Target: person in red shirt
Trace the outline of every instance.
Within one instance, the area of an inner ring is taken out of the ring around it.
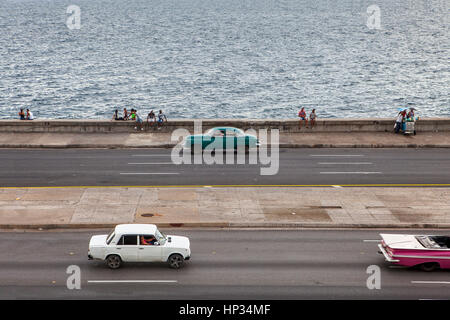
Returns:
[[[141,244],[144,245],[154,245],[154,242],[157,240],[152,236],[141,236]]]
[[[302,125],[301,126],[303,120],[304,122],[305,120],[305,127],[307,127],[308,121],[306,115],[306,111],[305,113],[304,107],[302,107],[298,114],[298,115],[300,119],[299,124],[299,129],[301,129]]]

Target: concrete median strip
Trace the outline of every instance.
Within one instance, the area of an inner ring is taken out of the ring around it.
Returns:
[[[186,186],[177,188],[163,187],[119,187],[19,188],[0,188],[0,229],[52,229],[109,228],[120,223],[154,223],[163,228],[185,227],[190,228],[200,227],[209,228],[450,228],[450,193],[448,188],[436,187],[398,187],[394,188],[376,187],[296,187],[288,186],[281,188],[272,186],[260,187],[251,186],[243,187]]]
[[[238,127],[244,130],[251,128],[256,130],[269,128],[280,130],[278,146],[282,148],[450,148],[450,119],[423,120],[423,125],[416,136],[409,136],[397,135],[393,133],[391,124],[393,120],[384,119],[385,127],[378,127],[379,120],[365,120],[351,119],[343,120],[320,120],[321,126],[312,130],[298,130],[297,121],[288,120],[284,121],[276,121],[276,125],[269,121],[256,121],[236,120],[224,122],[204,120],[204,130],[213,126],[225,125]],[[162,132],[149,131],[142,133],[136,133],[128,128],[126,123],[117,123],[109,121],[49,121],[55,123],[49,126],[43,121],[35,121],[31,123],[25,123],[18,121],[0,121],[0,148],[106,148],[112,149],[123,148],[141,149],[146,148],[172,148],[176,145],[176,141],[172,141],[171,134],[175,129],[186,126],[189,121],[175,121]],[[363,158],[363,155],[350,155],[341,154],[340,159]],[[148,157],[144,154],[136,154],[135,157]],[[318,158],[326,158],[326,156],[314,154]],[[83,131],[89,127],[91,131]]]

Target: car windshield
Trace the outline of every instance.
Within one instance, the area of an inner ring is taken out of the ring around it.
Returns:
[[[450,249],[450,237],[446,236],[430,236],[429,238],[441,248],[448,249]]]
[[[215,128],[211,129],[206,133],[206,135],[211,136],[217,137],[224,136],[224,130]]]
[[[115,236],[114,230],[112,230],[107,237],[106,243],[109,245],[112,240]]]
[[[234,129],[233,133],[232,134],[232,135],[239,136],[243,136],[245,135],[243,131],[239,129]],[[228,132],[227,133],[228,135]]]
[[[162,245],[165,240],[166,240],[166,236],[158,230],[156,230],[155,235],[158,241],[159,241]]]
[[[426,236],[416,236],[416,239],[426,248],[440,248],[441,246],[437,243],[436,243],[432,237]]]

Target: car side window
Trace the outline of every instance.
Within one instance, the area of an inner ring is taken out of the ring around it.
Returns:
[[[217,130],[213,132],[213,136],[216,137],[220,137],[224,136],[224,134],[222,130]]]
[[[123,235],[120,239],[117,245],[137,245],[137,235]]]
[[[155,236],[151,235],[139,235],[140,245],[154,245],[157,240],[156,240]]]
[[[230,130],[229,129],[226,133],[227,136],[232,137],[236,137],[237,135],[238,134],[234,131]]]

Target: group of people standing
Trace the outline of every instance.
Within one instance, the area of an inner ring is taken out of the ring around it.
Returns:
[[[304,121],[306,129],[307,127],[308,129],[308,120],[305,109],[306,108],[302,107],[298,114],[299,119],[300,117],[299,125],[299,129],[301,129],[302,125],[302,121]],[[309,119],[311,128],[313,128],[314,127],[317,116],[315,112],[315,109],[312,109],[311,114],[310,112]]]
[[[24,109],[20,109],[19,113],[19,119],[22,120],[34,120],[34,117],[32,112],[28,109],[26,109],[26,113],[25,114]]]
[[[403,124],[408,121],[415,121],[415,108],[410,108],[408,112],[406,111],[409,109],[404,109],[399,112],[397,116],[396,121],[394,128],[395,133],[399,133],[399,131],[403,128]]]
[[[138,130],[138,126],[142,132],[144,123],[142,118],[139,115],[136,110],[132,108],[129,113],[125,107],[123,110],[123,116],[119,118],[118,109],[116,109],[113,116],[113,120],[131,120],[136,122],[135,130]],[[152,109],[147,116],[147,126],[157,125],[158,129],[162,126],[164,122],[167,122],[167,118],[161,109],[156,115]]]

